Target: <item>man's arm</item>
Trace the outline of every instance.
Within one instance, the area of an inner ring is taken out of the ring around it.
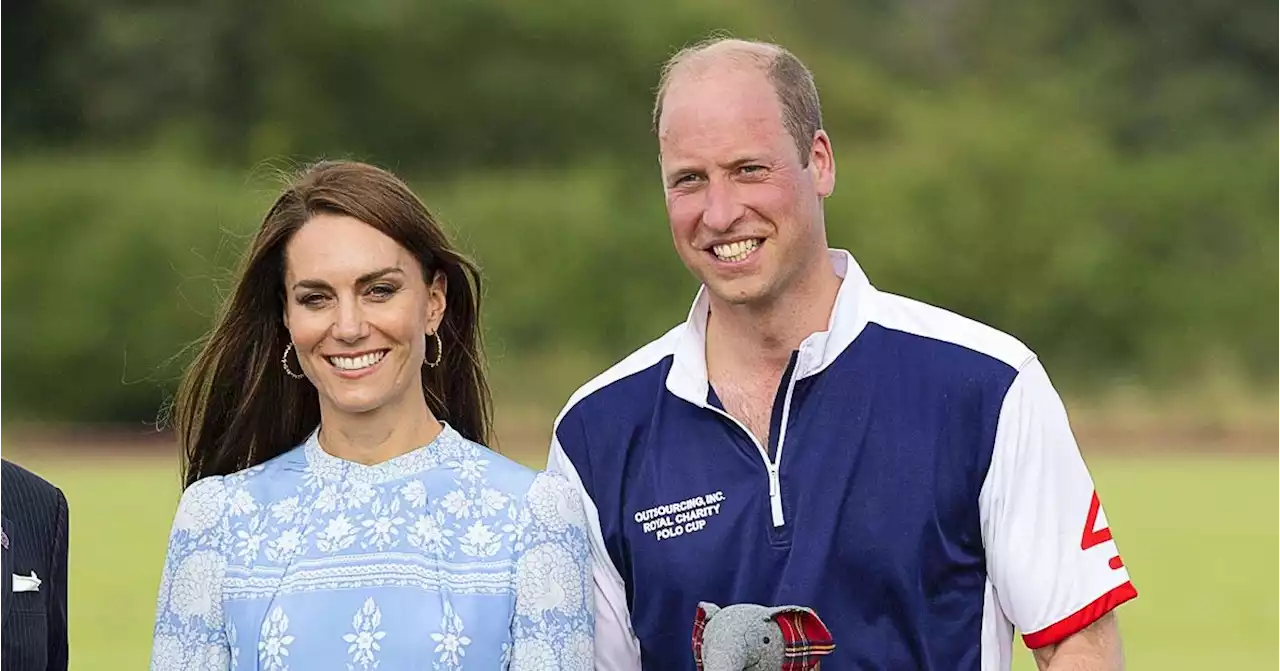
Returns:
[[[1021,633],[1041,669],[1122,669],[1123,663],[1119,632],[1112,610],[1138,596],[1120,554],[1094,484],[1071,431],[1065,407],[1040,363],[1033,359],[1022,366],[1004,398],[989,471],[980,496],[981,519],[990,575],[1002,613]]]
[[[1049,645],[1033,650],[1033,656],[1040,671],[1069,671],[1120,670],[1124,668],[1123,650],[1116,616],[1114,612],[1109,612],[1084,629],[1068,637],[1059,643]]]
[[[63,493],[57,490],[57,514],[54,532],[54,543],[52,557],[52,571],[49,582],[51,587],[47,614],[48,622],[48,670],[53,671],[65,671],[68,667],[68,573],[69,542],[68,523],[69,514],[67,501]]]

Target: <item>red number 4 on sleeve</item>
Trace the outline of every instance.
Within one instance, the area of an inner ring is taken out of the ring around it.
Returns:
[[[1081,543],[1081,550],[1087,550],[1095,546],[1112,540],[1112,532],[1103,519],[1101,528],[1095,528],[1099,526],[1100,500],[1095,490],[1084,527]],[[1123,567],[1122,559],[1118,555],[1109,559],[1109,566],[1114,570]]]

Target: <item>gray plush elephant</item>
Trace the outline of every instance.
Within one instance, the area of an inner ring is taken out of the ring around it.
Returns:
[[[817,668],[820,658],[832,652],[835,647],[829,631],[812,609],[799,606],[768,607],[754,604],[734,604],[723,608],[708,602],[699,602],[693,632],[693,650],[698,668],[704,671],[804,671]]]

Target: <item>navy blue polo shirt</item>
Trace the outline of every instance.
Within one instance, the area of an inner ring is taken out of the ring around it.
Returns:
[[[577,390],[557,419],[548,465],[579,485],[591,525],[597,604],[597,669],[695,669],[690,636],[698,602],[809,606],[815,610],[837,645],[823,663],[824,669],[1008,669],[1015,625],[1031,647],[1058,642],[1135,595],[1056,393],[1032,352],[1010,336],[952,313],[874,289],[847,251],[831,250],[842,283],[827,331],[811,335],[791,357],[773,409],[769,445],[759,445],[742,424],[724,412],[707,380],[705,360],[706,296],[700,293],[687,320]]]

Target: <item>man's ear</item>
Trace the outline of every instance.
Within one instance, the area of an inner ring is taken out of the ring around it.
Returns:
[[[833,148],[829,137],[824,130],[817,130],[814,136],[809,155],[809,168],[813,174],[815,188],[820,198],[828,198],[833,192],[835,187],[836,169]]]

